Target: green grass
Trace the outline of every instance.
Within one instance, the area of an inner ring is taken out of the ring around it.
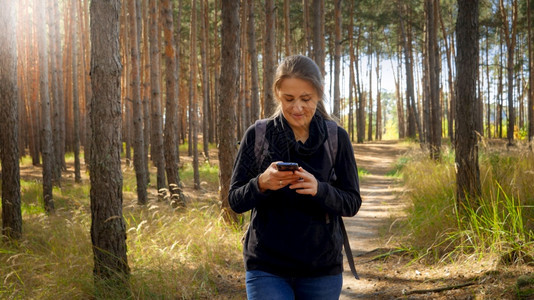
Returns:
[[[482,196],[476,202],[477,206],[462,205],[458,209],[455,197],[456,181],[453,155],[445,150],[441,163],[428,159],[426,153],[413,154],[400,160],[398,171],[402,173],[411,205],[408,210],[408,215],[402,227],[404,235],[408,237],[404,242],[406,246],[414,251],[418,257],[433,260],[455,260],[461,255],[473,255],[480,258],[488,255],[502,258],[503,263],[509,255],[508,263],[524,262],[534,256],[534,189],[532,183],[534,179],[534,153],[522,150],[505,152],[486,149],[479,158],[482,187]]]

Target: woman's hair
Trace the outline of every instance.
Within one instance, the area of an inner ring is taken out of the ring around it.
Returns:
[[[276,98],[281,84],[284,79],[291,78],[296,78],[310,82],[315,89],[319,97],[317,105],[317,110],[325,120],[332,120],[332,117],[328,113],[324,105],[324,86],[322,73],[316,63],[311,59],[302,55],[295,55],[291,56],[287,56],[278,66],[276,72],[272,89]],[[281,105],[279,101],[273,117],[278,116],[281,112]]]

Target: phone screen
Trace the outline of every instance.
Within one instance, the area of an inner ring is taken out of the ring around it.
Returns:
[[[298,163],[288,162],[280,162],[278,163],[277,164],[277,169],[280,171],[293,171],[298,170],[299,166]]]

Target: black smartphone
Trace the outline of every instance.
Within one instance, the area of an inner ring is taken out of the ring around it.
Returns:
[[[278,164],[277,162],[277,167],[278,171],[294,171],[298,170],[299,166],[298,163],[290,162],[279,162]]]

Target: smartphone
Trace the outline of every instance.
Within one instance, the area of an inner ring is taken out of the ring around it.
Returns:
[[[277,162],[277,167],[278,171],[294,171],[298,170],[299,166],[298,163],[290,162],[279,162],[278,164]]]

